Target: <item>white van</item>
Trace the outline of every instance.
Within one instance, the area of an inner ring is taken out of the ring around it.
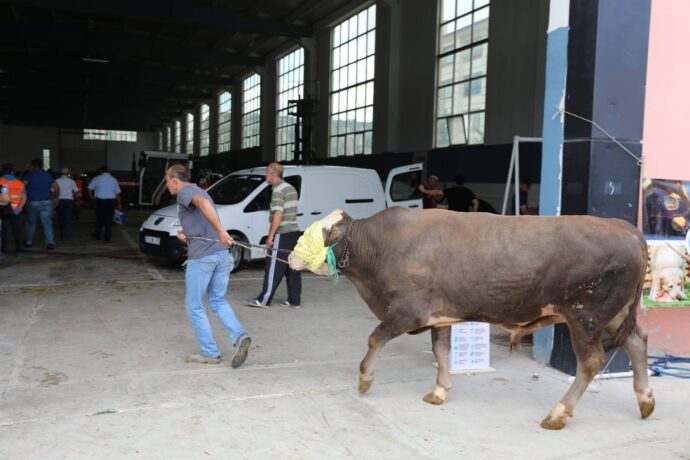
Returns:
[[[354,218],[366,218],[390,206],[422,207],[422,198],[417,186],[422,182],[423,164],[414,164],[393,169],[389,174],[384,188],[375,170],[334,166],[284,166],[283,179],[295,187],[299,195],[297,221],[303,231],[315,221],[325,216],[334,209],[342,209]],[[214,201],[222,224],[234,239],[257,245],[264,245],[269,229],[269,206],[272,188],[265,180],[265,166],[234,172],[215,183],[207,191]],[[174,259],[186,257],[186,248],[176,237],[177,231],[181,229],[176,206],[168,206],[154,212],[140,227],[140,247],[144,253]],[[261,248],[245,249],[233,244],[231,248],[236,269],[242,262],[264,258],[267,254]]]

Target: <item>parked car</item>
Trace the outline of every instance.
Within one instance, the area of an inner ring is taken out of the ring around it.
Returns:
[[[299,196],[297,220],[302,230],[335,209],[342,209],[354,218],[366,218],[389,206],[422,207],[422,198],[417,186],[422,182],[423,164],[417,164],[396,168],[390,171],[384,188],[375,170],[334,166],[285,166],[283,179],[296,187]],[[207,191],[214,201],[222,224],[232,236],[236,240],[258,245],[264,244],[269,230],[269,207],[272,188],[265,180],[265,166],[234,172],[214,184]],[[158,209],[145,220],[140,229],[140,247],[145,254],[173,259],[180,259],[186,257],[186,247],[176,237],[177,231],[181,229],[176,205]],[[230,249],[233,255],[236,270],[243,262],[264,258],[265,250],[259,248],[245,249],[234,244]]]

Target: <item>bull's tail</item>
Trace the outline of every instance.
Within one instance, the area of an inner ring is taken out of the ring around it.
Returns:
[[[614,334],[603,341],[604,350],[608,352],[610,350],[622,346],[631,334],[635,331],[636,327],[637,310],[641,303],[645,276],[647,265],[647,246],[645,241],[640,237],[641,241],[642,257],[643,262],[640,272],[639,280],[634,299],[628,307],[628,313],[624,320]]]
[[[603,347],[606,352],[623,345],[631,334],[635,331],[636,325],[636,311],[639,304],[639,300],[634,302],[628,307],[629,309],[628,314],[615,333],[603,341]]]

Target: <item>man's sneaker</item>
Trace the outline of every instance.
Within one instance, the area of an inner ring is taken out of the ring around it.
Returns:
[[[25,241],[23,243],[24,247],[29,248],[33,247],[32,246],[32,243],[29,243]]]
[[[47,250],[53,250],[55,246],[53,245],[55,244],[48,244],[46,247]]]
[[[293,304],[286,300],[286,301],[281,302],[280,301],[279,306],[286,306],[294,308],[300,308],[300,305],[298,304]]]
[[[192,354],[185,357],[185,362],[189,363],[212,364],[219,364],[221,361],[220,356],[216,357],[216,358],[204,356],[200,354]]]
[[[251,337],[247,333],[243,333],[239,337],[235,346],[235,352],[231,364],[232,368],[237,368],[241,366],[245,361],[247,357],[249,348],[251,344]]]
[[[266,304],[263,304],[262,302],[255,298],[256,299],[247,299],[245,300],[246,304],[253,307],[262,308],[266,308],[270,307]]]

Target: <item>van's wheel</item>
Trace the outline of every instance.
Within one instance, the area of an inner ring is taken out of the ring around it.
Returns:
[[[232,245],[229,250],[233,258],[233,265],[232,272],[235,272],[241,269],[242,264],[244,257],[244,248],[238,245]],[[233,232],[229,232],[230,236],[236,241],[245,242],[247,241],[239,234]]]

